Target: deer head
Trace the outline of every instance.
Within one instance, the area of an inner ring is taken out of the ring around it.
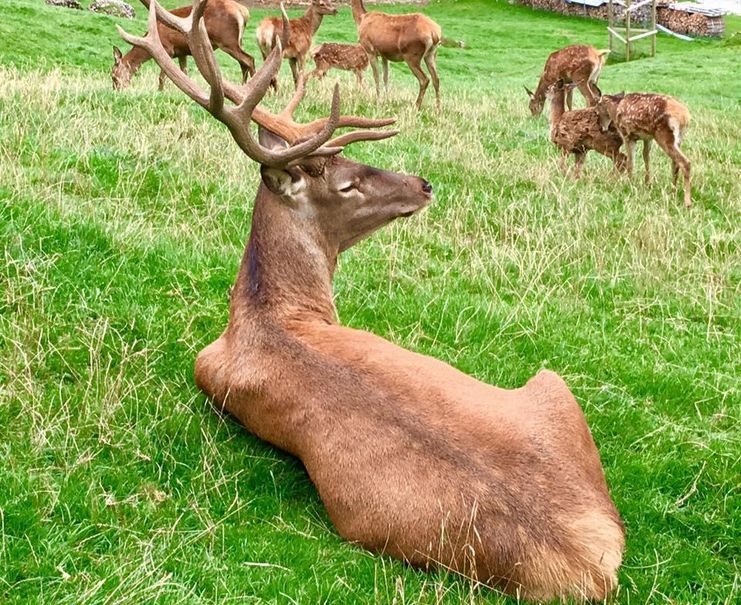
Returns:
[[[119,32],[126,41],[148,52],[178,88],[226,125],[235,141],[245,154],[260,164],[263,185],[292,217],[292,224],[301,224],[307,232],[321,239],[322,248],[334,254],[347,248],[371,232],[398,217],[410,215],[432,201],[432,187],[425,179],[379,170],[337,156],[345,146],[358,141],[380,140],[393,136],[399,131],[358,130],[331,138],[338,127],[376,128],[393,124],[394,119],[370,119],[353,116],[341,116],[339,109],[339,85],[335,86],[330,116],[307,124],[294,122],[292,115],[303,96],[304,88],[302,77],[292,100],[280,114],[272,114],[257,106],[280,67],[283,46],[290,35],[288,19],[283,10],[283,34],[261,67],[247,84],[238,87],[223,79],[204,26],[203,15],[207,0],[193,0],[193,12],[186,18],[175,17],[154,2],[150,3],[148,32],[145,38],[130,36],[119,27]],[[186,36],[197,67],[210,87],[208,93],[177,68],[161,44],[157,28],[157,19]],[[259,140],[255,140],[250,129],[251,119],[260,126]]]
[[[320,15],[328,15],[333,16],[337,14],[337,9],[333,5],[331,0],[312,0],[312,5],[315,11]]]
[[[425,179],[382,170],[335,155],[327,157],[307,157],[290,166],[283,168],[261,164],[261,175],[264,185],[307,225],[311,225],[313,231],[321,236],[326,248],[334,252],[342,252],[364,237],[397,218],[410,216],[430,202],[433,188]],[[265,147],[276,150],[290,148],[287,141],[261,128],[260,141]]]
[[[532,116],[535,117],[539,116],[542,112],[544,105],[545,99],[544,95],[534,93],[526,87],[523,87],[530,98],[529,104],[529,108]]]
[[[121,50],[117,46],[113,46],[113,52],[114,62],[111,73],[113,86],[114,90],[123,90],[129,86],[132,76],[132,70],[130,64],[124,60],[124,56]]]
[[[601,131],[606,131],[615,120],[618,105],[625,95],[624,92],[614,95],[602,95],[601,91],[596,104]]]

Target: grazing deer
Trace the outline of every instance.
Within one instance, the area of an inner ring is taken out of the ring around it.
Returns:
[[[601,127],[597,107],[591,107],[565,112],[564,108],[567,91],[575,84],[564,85],[563,80],[559,79],[547,90],[546,95],[550,103],[550,131],[551,141],[562,150],[560,162],[561,170],[567,174],[566,158],[572,153],[575,157],[575,179],[580,177],[587,151],[594,150],[611,159],[616,170],[623,171],[627,157],[619,151],[623,142],[620,135],[613,126],[603,131]]]
[[[178,19],[152,3],[147,38],[136,38],[119,30],[127,41],[148,50],[180,89],[225,125],[241,150],[260,165],[261,182],[256,195],[251,232],[231,296],[228,326],[221,336],[197,355],[195,382],[219,408],[226,410],[256,435],[301,459],[339,533],[348,540],[424,568],[436,564],[523,597],[539,600],[571,596],[578,599],[602,599],[616,586],[624,539],[622,523],[609,495],[599,455],[579,406],[560,376],[545,370],[514,391],[489,386],[440,361],[404,349],[374,334],[338,325],[331,285],[338,254],[397,218],[410,216],[431,203],[432,187],[426,180],[362,165],[338,155],[348,143],[392,137],[397,131],[357,131],[335,137],[335,129],[342,126],[379,127],[394,121],[339,116],[339,86],[335,87],[330,117],[307,124],[296,124],[291,116],[303,93],[302,83],[286,109],[276,115],[258,107],[280,65],[288,24],[261,68],[245,86],[237,87],[222,78],[208,40],[200,28],[205,0],[194,0],[193,18]],[[210,86],[208,92],[176,68],[157,36],[157,17],[186,32],[198,68]],[[261,126],[259,141],[252,138],[250,118]]]
[[[303,17],[290,20],[290,35],[288,43],[284,45],[283,56],[289,60],[295,86],[298,87],[299,76],[304,73],[306,57],[311,47],[313,38],[319,27],[325,15],[335,16],[337,11],[330,0],[312,0]],[[265,17],[256,29],[257,42],[264,60],[271,51],[282,34],[283,24],[281,17]],[[276,91],[278,90],[277,76],[271,84]]]
[[[211,0],[205,15],[205,24],[212,46],[220,49],[235,59],[240,65],[243,82],[255,72],[254,58],[241,49],[241,40],[244,28],[250,17],[248,9],[232,0]],[[112,71],[113,90],[121,90],[128,87],[132,77],[143,63],[152,57],[142,48],[134,47],[124,55],[119,48],[114,46],[113,52],[114,60]],[[178,58],[181,70],[186,72],[187,58],[192,53],[183,34],[160,23],[158,33],[165,49],[170,57]],[[191,13],[192,6],[184,6],[171,11],[175,16],[186,17]],[[165,73],[160,71],[158,89],[162,91],[165,81]],[[141,0],[145,6],[149,6],[149,0]]]
[[[419,82],[419,92],[416,102],[416,109],[420,109],[430,80],[421,67],[422,60],[426,63],[435,91],[437,108],[440,109],[439,79],[436,68],[436,52],[443,39],[441,27],[430,18],[420,13],[401,15],[392,15],[380,12],[367,12],[362,0],[352,0],[352,13],[357,26],[360,43],[368,55],[373,72],[377,95],[380,99],[380,89],[378,67],[378,57],[382,59],[384,87],[388,93],[388,62],[405,62]]]
[[[565,83],[575,83],[587,102],[588,106],[593,106],[598,98],[594,88],[597,84],[608,54],[610,50],[599,50],[587,45],[571,45],[550,54],[545,64],[544,69],[534,93],[525,87],[526,92],[530,98],[529,107],[533,117],[540,115],[543,109],[548,88],[560,79]],[[572,110],[572,95],[573,89],[567,91],[566,102],[568,109]]]
[[[638,139],[643,140],[643,155],[645,167],[645,183],[650,183],[649,160],[651,141],[655,140],[672,161],[672,190],[676,192],[678,173],[682,171],[684,178],[684,199],[685,207],[691,207],[690,161],[680,150],[683,137],[690,120],[690,113],[686,106],[671,96],[648,93],[623,93],[618,95],[602,95],[597,104],[601,128],[606,129],[613,123],[626,145],[627,165],[628,173],[632,175],[635,143]]]
[[[313,71],[308,74],[306,80],[315,77],[322,79],[331,68],[352,71],[355,75],[359,86],[364,87],[363,73],[367,68],[369,63],[368,56],[363,48],[358,44],[324,43],[310,53],[316,67]]]

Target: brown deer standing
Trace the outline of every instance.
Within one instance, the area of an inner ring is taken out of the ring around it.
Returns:
[[[534,93],[525,87],[526,92],[530,98],[529,106],[532,116],[539,116],[543,110],[547,89],[560,79],[565,83],[575,83],[587,102],[588,106],[594,106],[598,97],[592,85],[597,85],[601,71],[605,63],[609,50],[599,50],[587,45],[571,45],[550,54],[545,64],[544,69]],[[572,90],[567,90],[566,103],[568,110],[572,109]]]
[[[388,62],[405,62],[418,80],[420,86],[415,108],[420,108],[430,80],[421,67],[422,60],[426,63],[435,91],[437,108],[440,109],[439,79],[436,68],[436,52],[443,39],[441,27],[430,18],[420,13],[401,15],[392,15],[380,12],[367,12],[362,0],[352,0],[352,13],[357,26],[360,43],[368,55],[373,72],[377,95],[380,99],[380,87],[377,60],[382,58],[384,87],[388,93]]]
[[[650,183],[649,160],[651,141],[655,140],[672,161],[672,192],[676,192],[678,173],[682,171],[684,178],[684,199],[685,207],[691,207],[691,163],[680,149],[685,132],[690,120],[690,113],[686,106],[674,98],[666,95],[647,93],[623,94],[616,95],[603,95],[597,103],[601,127],[606,130],[613,123],[626,145],[627,165],[628,173],[632,175],[635,143],[639,139],[643,140],[643,155],[645,167],[645,183]]]
[[[358,44],[324,43],[310,53],[316,66],[314,70],[308,74],[306,80],[315,77],[322,79],[330,69],[334,68],[354,72],[359,86],[364,87],[363,73],[367,68],[369,63],[368,56],[363,48]]]
[[[283,56],[289,60],[295,86],[298,87],[299,77],[304,73],[306,58],[312,44],[313,37],[320,26],[324,15],[336,15],[337,11],[330,0],[311,0],[311,3],[302,17],[290,20],[290,37],[283,50]],[[271,51],[282,34],[283,24],[281,17],[265,17],[256,29],[257,42],[264,60]],[[271,84],[276,91],[278,90],[277,76]]]
[[[426,180],[358,164],[337,155],[350,142],[391,137],[396,131],[359,131],[332,138],[335,128],[346,125],[382,126],[391,122],[339,116],[339,87],[335,87],[330,118],[300,125],[290,117],[301,97],[300,89],[285,110],[276,116],[257,106],[280,66],[282,43],[279,39],[263,66],[243,88],[223,80],[207,39],[199,29],[205,0],[194,0],[193,20],[177,20],[157,6],[158,17],[186,31],[199,69],[210,86],[208,93],[178,69],[158,41],[154,8],[150,14],[148,37],[135,39],[121,31],[126,40],[149,51],[179,88],[226,125],[239,147],[259,164],[262,181],[256,195],[251,234],[231,296],[229,322],[224,333],[197,356],[195,382],[221,408],[232,414],[251,432],[301,459],[339,533],[349,540],[424,568],[436,564],[523,597],[540,600],[570,596],[579,599],[602,599],[616,586],[624,539],[621,521],[608,493],[600,460],[582,411],[561,377],[543,370],[520,389],[508,390],[489,386],[433,358],[410,352],[370,333],[338,325],[331,287],[338,254],[394,219],[411,215],[431,203],[432,187]],[[259,142],[252,137],[250,118],[262,126]]]
[[[575,84],[564,85],[563,80],[559,79],[549,87],[546,95],[550,103],[550,140],[562,150],[560,162],[562,172],[567,173],[566,158],[572,153],[575,157],[575,179],[580,177],[587,151],[594,150],[611,159],[616,170],[623,171],[627,157],[619,151],[623,142],[621,136],[613,126],[603,131],[600,125],[599,114],[596,106],[565,112],[564,108],[567,91]]]
[[[234,58],[240,65],[243,82],[256,71],[253,57],[242,50],[241,45],[242,34],[250,16],[247,8],[232,0],[211,0],[205,14],[205,25],[212,44]],[[128,87],[132,77],[143,63],[152,57],[142,48],[134,47],[124,55],[119,48],[114,46],[113,52],[114,60],[112,71],[113,90],[121,90]],[[178,58],[181,70],[186,72],[187,58],[192,53],[183,34],[160,23],[158,33],[165,49],[170,57]],[[171,11],[175,16],[186,17],[191,13],[192,6],[184,6]],[[165,73],[160,71],[158,90],[164,89]],[[149,6],[149,0],[141,0],[145,6]]]

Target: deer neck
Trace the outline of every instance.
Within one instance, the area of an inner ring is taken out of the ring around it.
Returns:
[[[554,95],[550,102],[549,116],[550,128],[552,132],[564,113],[565,95],[563,91],[562,91]]]
[[[544,73],[539,80],[538,85],[534,93],[534,97],[540,102],[544,102],[546,98],[546,92],[548,88],[553,82],[549,82]]]
[[[317,31],[321,24],[323,17],[323,15],[318,12],[313,5],[310,5],[305,14],[303,18],[309,25],[309,33],[312,38]]]
[[[151,59],[151,55],[146,51],[138,47],[134,47],[122,57],[121,61],[128,66],[130,72],[132,76],[139,68],[142,64]]]
[[[232,294],[231,309],[232,320],[238,315],[263,316],[279,323],[289,323],[295,321],[314,321],[333,324],[337,322],[332,293],[332,282],[338,250],[328,242],[310,218],[301,216],[261,183],[255,203],[250,237]]]
[[[363,3],[363,0],[352,0],[352,11],[353,19],[358,27],[367,11],[366,10]]]

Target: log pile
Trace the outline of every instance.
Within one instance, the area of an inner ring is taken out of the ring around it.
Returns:
[[[719,37],[723,35],[725,25],[723,17],[723,11],[716,9],[708,9],[696,4],[688,3],[679,4],[665,0],[657,2],[657,22],[671,30],[680,33],[698,36],[710,36]],[[585,4],[577,0],[516,0],[516,2],[537,9],[603,20],[608,20],[608,0],[590,0]],[[651,5],[645,5],[632,12],[632,22],[636,24],[649,22]],[[625,8],[619,4],[619,0],[615,0],[613,5],[616,17],[621,18]]]
[[[657,22],[677,33],[706,36],[722,36],[724,32],[724,25],[723,12],[717,9],[709,9],[702,6],[689,3],[676,4],[672,3],[661,3],[657,8]]]
[[[298,8],[307,7],[311,2],[311,0],[236,0],[238,2],[250,8],[279,8],[282,1],[287,8]],[[407,4],[423,6],[428,4],[430,0],[365,0],[365,4],[368,10],[373,10],[372,5],[389,4]],[[353,0],[333,0],[333,5],[350,5]]]

